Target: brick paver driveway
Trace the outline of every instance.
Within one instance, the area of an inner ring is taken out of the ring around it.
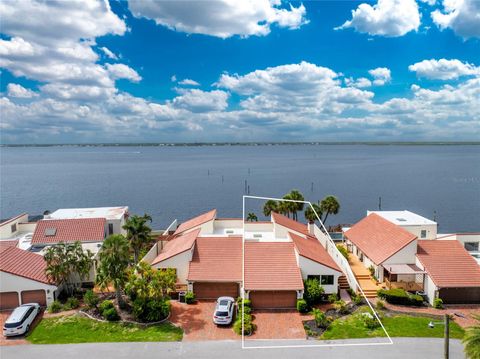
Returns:
[[[11,311],[1,311],[0,314],[0,327],[2,331],[0,335],[0,346],[12,345],[29,344],[29,343],[25,338],[24,336],[20,336],[10,337],[7,338],[3,336],[3,327],[4,323],[8,317],[11,313]],[[43,312],[36,317],[36,318],[32,324],[30,331],[31,330],[41,321],[41,320],[43,316]]]
[[[199,301],[194,304],[189,305],[175,301],[172,301],[172,309],[170,321],[176,325],[180,326],[184,331],[184,340],[188,341],[209,340],[241,339],[238,335],[233,332],[232,326],[218,326],[213,323],[212,318],[215,306],[215,301]]]
[[[251,339],[306,339],[306,335],[303,326],[303,321],[312,318],[308,315],[302,315],[293,309],[286,309],[284,310],[256,310],[253,312],[254,318],[254,323],[256,324],[257,328],[255,332],[252,336],[246,338],[246,340]]]

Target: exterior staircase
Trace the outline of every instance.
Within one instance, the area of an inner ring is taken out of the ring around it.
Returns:
[[[361,287],[367,299],[376,298],[377,296],[377,288],[373,287],[372,289],[372,284],[374,287],[374,284],[369,274],[359,274],[355,276]],[[360,290],[358,294],[361,294]]]
[[[340,289],[345,289],[345,290],[350,288],[348,281],[346,276],[342,275],[344,276],[340,276],[338,280],[338,284]]]

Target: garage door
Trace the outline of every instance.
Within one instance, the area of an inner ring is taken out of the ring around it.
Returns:
[[[444,288],[440,289],[439,293],[439,297],[442,299],[445,304],[455,304],[476,303],[480,303],[480,287],[475,287],[473,288]]]
[[[216,299],[222,296],[229,296],[235,298],[239,295],[238,283],[222,283],[200,282],[194,282],[193,289],[197,299]]]
[[[0,310],[11,309],[15,308],[19,305],[18,298],[18,293],[16,292],[2,292],[4,293],[0,293]]]
[[[297,294],[296,291],[252,291],[249,295],[253,307],[258,309],[265,308],[292,308],[296,307]]]
[[[46,295],[45,290],[33,290],[29,291],[25,291],[21,292],[22,304],[29,303],[38,303],[42,306],[46,306]]]

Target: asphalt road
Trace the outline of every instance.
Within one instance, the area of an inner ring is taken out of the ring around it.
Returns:
[[[259,358],[276,359],[290,358],[301,359],[323,358],[334,359],[366,359],[407,359],[411,358],[420,359],[443,359],[443,340],[431,338],[393,338],[394,344],[390,345],[318,347],[308,347],[273,349],[242,349],[240,341],[179,342],[169,343],[101,343],[57,345],[24,345],[5,347],[0,348],[1,359],[30,359],[73,358],[89,359],[126,358],[145,359],[172,358],[204,359],[226,358],[233,359],[242,358],[255,359]],[[318,344],[320,342],[299,340],[291,341],[246,341],[245,346],[302,345]],[[459,340],[450,340],[450,359],[465,358],[462,345]],[[349,340],[348,343],[368,343],[368,340]],[[333,344],[343,344],[343,341],[334,341]]]

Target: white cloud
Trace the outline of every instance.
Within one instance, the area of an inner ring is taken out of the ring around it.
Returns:
[[[172,75],[170,79],[172,83],[173,82],[176,82],[177,80],[177,79],[176,75]]]
[[[114,60],[118,60],[118,56],[111,51],[111,50],[106,47],[100,47],[100,50],[109,58]]]
[[[409,66],[408,69],[413,72],[416,72],[417,76],[432,79],[446,80],[457,79],[462,76],[480,75],[480,68],[468,63],[464,63],[457,59],[453,59],[449,60],[445,59],[431,59],[429,60],[424,60]]]
[[[113,79],[127,79],[133,82],[138,82],[142,79],[141,77],[135,70],[124,64],[106,64],[106,68]]]
[[[31,98],[39,95],[37,93],[18,84],[11,83],[7,85],[7,91],[8,97],[15,98]]]
[[[465,39],[472,38],[480,38],[480,1],[476,0],[443,0],[443,11],[438,9],[432,12],[431,15],[434,23],[441,29],[451,28],[455,33]]]
[[[390,69],[383,67],[379,67],[379,68],[368,70],[369,74],[374,78],[373,84],[379,86],[381,86],[391,81],[391,73]]]
[[[366,3],[360,4],[357,9],[352,10],[352,19],[347,21],[342,25],[334,29],[339,30],[353,27],[356,31],[373,35],[392,37],[397,37],[402,36],[411,31],[417,31],[420,24],[420,15],[417,4],[415,0],[378,0],[377,4],[372,6]]]
[[[186,90],[182,89],[178,89],[181,95],[173,99],[172,103],[174,107],[183,109],[193,112],[195,112],[224,111],[228,106],[228,101],[229,95],[226,91],[216,90],[207,92],[197,89],[192,89]]]
[[[178,82],[178,84],[182,85],[193,86],[197,86],[201,85],[196,81],[191,79],[186,78]]]
[[[289,9],[280,8],[281,1],[254,0],[233,1],[229,0],[207,1],[166,1],[144,0],[129,0],[128,4],[130,10],[135,17],[143,17],[154,20],[158,25],[162,25],[174,30],[189,33],[202,34],[225,38],[237,35],[244,37],[255,35],[262,36],[269,34],[271,25],[275,24],[280,27],[296,29],[308,22],[305,17],[306,11],[305,6],[294,7],[290,5]]]
[[[350,77],[351,78],[346,78],[344,79],[345,83],[348,87],[365,88],[370,87],[372,86],[372,82],[368,79],[364,77],[358,78],[359,79],[354,79]]]

